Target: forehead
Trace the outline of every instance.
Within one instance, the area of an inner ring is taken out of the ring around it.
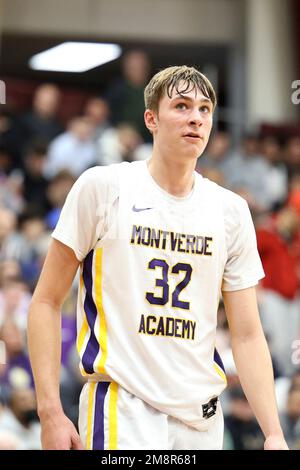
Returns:
[[[163,97],[167,97],[170,102],[178,98],[186,98],[200,101],[207,100],[211,101],[206,91],[204,85],[204,89],[202,89],[194,83],[182,80],[177,84],[175,86],[167,87],[165,90]]]
[[[205,101],[207,102],[211,102],[211,100],[208,96],[204,95],[202,91],[198,88],[195,88],[191,90],[187,90],[187,91],[183,88],[178,87],[177,91],[175,88],[168,93],[166,89],[160,101],[165,103],[166,104],[171,103],[174,101],[181,99],[186,99],[190,101],[197,102],[201,102]]]

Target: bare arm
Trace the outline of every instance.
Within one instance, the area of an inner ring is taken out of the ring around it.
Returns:
[[[52,240],[41,275],[33,296],[29,312],[28,327],[28,344],[31,364],[33,371],[37,396],[38,410],[42,428],[42,444],[44,449],[59,449],[82,448],[81,442],[74,426],[63,413],[59,395],[60,366],[61,358],[61,308],[64,300],[71,286],[79,265],[79,262],[71,249],[57,240]]]
[[[279,420],[274,388],[273,371],[270,354],[262,328],[259,316],[255,287],[232,292],[223,292],[224,302],[230,330],[231,333],[233,354],[241,384],[251,407],[265,436],[265,449],[287,449],[282,432]]]

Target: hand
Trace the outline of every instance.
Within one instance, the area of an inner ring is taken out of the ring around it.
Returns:
[[[264,444],[264,450],[289,450],[289,449],[285,440],[283,436],[271,435],[267,437]]]
[[[77,450],[84,450],[83,445],[75,427],[73,423],[61,412],[61,413],[41,419],[41,427],[42,429],[41,434],[42,448],[45,450],[68,450],[72,449]]]

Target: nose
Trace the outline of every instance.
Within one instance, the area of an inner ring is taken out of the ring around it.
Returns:
[[[200,127],[202,124],[202,117],[200,112],[198,108],[194,108],[196,109],[193,109],[190,115],[189,119],[189,123],[190,125]]]

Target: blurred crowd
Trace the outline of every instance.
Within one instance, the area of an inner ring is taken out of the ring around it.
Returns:
[[[8,106],[0,106],[0,340],[5,347],[0,349],[0,449],[40,449],[40,427],[37,416],[33,377],[30,367],[26,343],[26,328],[29,303],[49,245],[50,239],[66,197],[75,179],[90,166],[147,159],[151,154],[151,137],[143,123],[144,104],[143,90],[151,71],[150,61],[144,52],[136,50],[126,54],[122,63],[122,74],[101,96],[95,95],[87,100],[80,115],[75,115],[65,126],[59,119],[62,92],[56,85],[49,83],[41,84],[35,91],[30,109],[20,115]],[[248,202],[256,228],[258,247],[266,275],[258,290],[260,313],[272,356],[280,418],[290,448],[300,449],[300,173],[300,135],[290,135],[283,141],[276,135],[246,134],[237,145],[233,145],[228,132],[215,130],[205,153],[198,162],[197,170],[203,175],[243,196]],[[232,356],[229,333],[224,308],[221,301],[218,318],[217,348],[224,362],[229,386],[221,398],[225,417],[225,449],[263,449],[263,437],[241,388]],[[76,346],[76,307],[78,281],[77,277],[63,307],[62,318],[62,349],[61,394],[63,406],[67,415],[77,425],[79,396],[84,380],[79,374]]]

